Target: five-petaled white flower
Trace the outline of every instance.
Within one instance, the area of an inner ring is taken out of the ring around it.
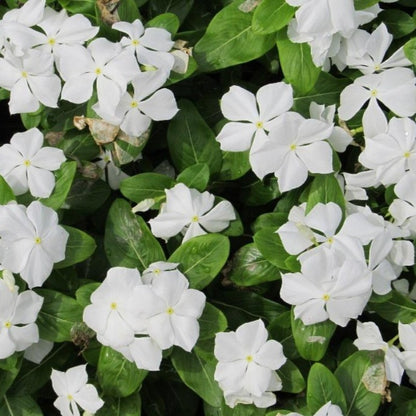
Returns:
[[[86,369],[86,365],[81,365],[70,368],[65,372],[52,369],[51,379],[53,388],[58,397],[54,402],[54,406],[59,410],[62,416],[79,416],[80,414],[78,406],[87,411],[93,414],[104,405],[103,400],[99,398],[96,388],[91,384],[87,384],[88,380],[88,375]]]
[[[155,236],[166,240],[175,235],[181,232],[184,234],[183,242],[193,237],[211,232],[220,232],[229,226],[230,221],[235,220],[236,216],[233,208],[230,202],[226,201],[220,201],[214,208],[214,195],[206,191],[201,193],[195,189],[189,188],[180,182],[172,188],[165,190],[166,194],[166,202],[162,207],[160,214],[149,222],[152,232]]]
[[[258,407],[269,407],[275,403],[276,398],[272,391],[281,390],[282,386],[282,381],[275,371],[281,367],[286,361],[281,343],[274,340],[267,340],[268,334],[263,322],[259,320],[243,324],[234,331],[216,333],[214,354],[218,361],[215,372],[214,377],[223,391],[227,405],[233,407],[239,403],[253,403]]]
[[[26,131],[26,132],[14,134],[9,143],[0,147],[0,173],[6,180],[16,195],[23,194],[29,190],[32,195],[36,197],[49,197],[55,185],[55,178],[52,172],[58,169],[66,159],[62,150],[50,147],[42,147],[44,139],[42,134],[36,127]]]
[[[6,249],[1,252],[0,264],[14,273],[20,273],[22,279],[28,283],[29,288],[41,286],[51,273],[54,263],[64,260],[67,241],[69,236],[68,232],[62,227],[58,225],[58,217],[57,212],[37,201],[33,201],[27,208],[22,205],[10,204],[0,207],[0,237],[3,245]]]

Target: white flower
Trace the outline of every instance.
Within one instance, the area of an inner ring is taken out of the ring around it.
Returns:
[[[229,222],[237,218],[230,202],[226,201],[222,201],[214,207],[214,195],[206,191],[201,193],[195,189],[191,189],[180,183],[171,188],[166,190],[166,202],[163,206],[159,215],[149,221],[152,233],[157,237],[162,238],[166,240],[182,231],[184,235],[183,243],[193,237],[211,232],[218,232],[223,230],[229,226]]]
[[[96,388],[91,384],[87,384],[88,380],[88,376],[85,364],[70,368],[65,372],[63,372],[52,369],[51,379],[53,388],[58,397],[54,402],[54,406],[59,410],[62,416],[80,416],[78,405],[82,409],[94,414],[99,409],[104,405],[103,400],[99,398]]]
[[[187,351],[191,351],[198,339],[199,335],[199,325],[197,320],[201,316],[205,306],[206,297],[202,292],[194,289],[189,289],[189,283],[185,276],[177,270],[172,273],[161,273],[153,279],[151,287],[153,292],[156,296],[153,298],[149,297],[141,299],[140,306],[143,315],[147,316],[146,322],[147,332],[152,339],[158,344],[161,349],[167,349],[174,345],[179,346]]]
[[[401,353],[402,363],[404,367],[407,371],[416,372],[416,322],[409,324],[403,324],[399,321],[399,335],[400,343],[404,351]],[[412,374],[416,375],[416,373]]]
[[[96,165],[102,169],[101,179],[108,182],[111,189],[116,190],[120,188],[120,184],[122,180],[129,177],[129,176],[118,167],[115,164],[113,160],[111,150],[106,150],[100,153],[98,157],[100,160],[96,162]]]
[[[21,205],[11,204],[0,207],[0,235],[2,243],[6,249],[2,252],[1,265],[14,273],[20,273],[22,279],[26,281],[30,288],[42,285],[51,273],[54,263],[64,260],[67,240],[69,235],[58,223],[58,217],[55,211],[35,200],[27,208]]]
[[[143,25],[140,20],[136,19],[133,23],[123,22],[118,22],[112,25],[113,29],[126,33],[130,37],[124,37],[120,40],[123,47],[135,54],[139,63],[148,66],[152,66],[163,69],[168,72],[172,69],[175,61],[174,57],[169,52],[172,48],[174,44],[171,38],[171,34],[166,30],[162,28],[150,28],[144,29]]]
[[[37,364],[40,364],[53,348],[54,344],[53,342],[42,339],[39,339],[39,341],[33,344],[25,350],[24,355],[25,359]]]
[[[411,65],[411,63],[405,56],[402,47],[394,53],[387,60],[383,61],[385,55],[393,39],[392,35],[388,33],[386,25],[382,22],[371,34],[358,28],[351,37],[344,40],[341,50],[337,57],[345,65],[336,64],[342,70],[344,65],[354,68],[358,69],[364,74],[368,74],[394,67],[405,66]]]
[[[371,294],[371,274],[363,262],[348,259],[338,263],[335,258],[320,249],[301,263],[301,272],[282,274],[282,285],[279,296],[286,302],[295,306],[294,310],[295,318],[300,318],[306,326],[329,319],[340,326],[346,326],[350,319],[355,319],[361,314]]]
[[[36,26],[42,19],[44,14],[45,6],[45,0],[27,0],[20,8],[12,9],[5,13],[2,19],[6,22],[16,22],[28,27]]]
[[[325,107],[325,105],[319,105],[315,102],[311,102],[309,107],[310,117],[327,123],[328,125],[333,127],[333,131],[327,140],[331,145],[335,151],[340,152],[344,152],[347,146],[351,143],[353,139],[351,135],[347,131],[342,128],[338,126],[333,126],[334,117],[335,115],[335,105],[332,105]]]
[[[128,51],[122,51],[122,46],[118,43],[111,42],[104,38],[97,38],[90,43],[86,49],[82,45],[62,46],[60,51],[59,70],[62,77],[65,81],[62,91],[62,98],[73,103],[82,103],[90,99],[93,93],[93,87],[95,80],[99,104],[102,109],[110,114],[113,113],[120,100],[122,95],[126,92],[127,85],[140,71],[136,61]]]
[[[359,161],[363,166],[376,171],[376,179],[386,186],[397,183],[409,169],[416,174],[416,125],[414,121],[408,118],[393,118],[389,121],[387,131],[365,140],[366,145],[364,151],[360,154]]]
[[[332,134],[333,126],[321,121],[313,119],[304,119],[299,113],[286,113],[276,119],[268,136],[254,142],[249,157],[252,170],[260,179],[269,173],[273,173],[277,177],[280,191],[285,192],[299,187],[307,180],[308,172],[315,173],[328,173],[333,172],[332,161],[332,148],[325,140]]]
[[[43,141],[43,135],[37,128],[33,128],[25,132],[13,134],[9,144],[5,144],[0,147],[0,173],[8,183],[12,189],[15,195],[21,195],[29,190],[32,195],[36,197],[49,197],[55,185],[55,178],[52,171],[57,170],[66,159],[62,150],[50,147],[42,147]]]
[[[133,96],[127,92],[122,96],[114,114],[106,114],[99,105],[92,106],[99,116],[113,124],[120,125],[120,128],[127,134],[131,136],[141,136],[149,127],[152,120],[158,121],[171,119],[178,111],[174,95],[171,91],[165,88],[159,89],[167,80],[168,74],[161,70],[138,73],[132,83],[134,90]]]
[[[236,331],[216,333],[214,354],[218,361],[215,372],[214,377],[223,391],[227,405],[233,407],[239,403],[253,403],[258,407],[267,407],[273,405],[276,400],[275,396],[271,391],[281,390],[282,386],[281,380],[275,371],[281,367],[286,361],[281,344],[274,340],[267,340],[268,333],[262,321],[258,320],[241,325]]]
[[[93,27],[88,19],[80,13],[69,17],[65,9],[58,12],[48,7],[45,10],[42,21],[37,24],[43,30],[44,34],[40,34],[41,37],[40,48],[46,51],[50,51],[59,56],[59,51],[62,45],[82,44],[96,35],[99,29],[98,27]]]
[[[416,238],[416,189],[415,185],[416,181],[416,173],[410,172],[403,176],[395,186],[394,191],[398,198],[393,201],[389,208],[390,213],[394,219],[396,225],[410,232],[412,238]]]
[[[226,123],[216,138],[220,145],[222,150],[236,152],[248,150],[250,146],[258,141],[262,142],[270,130],[274,127],[278,116],[288,111],[293,106],[293,91],[291,86],[282,82],[265,85],[258,90],[256,95],[238,86],[232,86],[228,92],[224,94],[221,100],[221,109],[224,117],[232,122]]]
[[[41,103],[48,107],[56,108],[59,95],[61,91],[61,82],[58,76],[54,72],[52,56],[37,50],[31,49],[26,52],[22,57],[16,57],[10,51],[6,51],[4,58],[0,58],[0,86],[10,91],[9,109],[11,114],[33,112],[38,110]]]
[[[356,330],[357,334],[357,338],[354,342],[354,345],[360,350],[367,350],[371,351],[376,350],[382,350],[385,354],[384,361],[386,372],[386,379],[399,385],[401,384],[401,380],[404,369],[400,361],[402,357],[398,348],[394,346],[389,346],[389,344],[383,340],[379,329],[374,322],[368,322],[362,323],[358,321]]]
[[[114,348],[126,346],[133,342],[135,333],[143,330],[145,324],[137,307],[136,286],[142,286],[140,274],[136,269],[131,269],[123,267],[113,267],[108,270],[106,277],[99,287],[91,295],[91,304],[84,309],[83,318],[84,322],[97,333],[97,337],[98,341],[105,345],[108,345]],[[147,292],[151,290],[146,287],[142,287],[141,290]]]
[[[12,291],[6,282],[0,278],[0,359],[4,359],[10,356],[16,351],[22,351],[39,341],[38,327],[35,323],[39,312],[43,303],[43,298],[31,290],[25,291],[19,294],[14,290]]]
[[[342,92],[340,98],[341,104],[338,110],[339,117],[343,120],[348,120],[352,118],[368,100],[369,104],[364,114],[364,120],[373,118],[384,119],[384,116],[378,104],[378,100],[400,117],[408,117],[413,115],[416,111],[416,88],[415,83],[416,79],[412,70],[405,68],[392,68],[377,74],[368,74],[355,79],[353,84],[346,87]]]
[[[173,263],[169,262],[159,261],[160,262],[155,262],[150,265],[147,269],[143,271],[142,278],[143,283],[148,284],[152,284],[153,280],[162,274],[171,275],[176,273],[179,263]]]

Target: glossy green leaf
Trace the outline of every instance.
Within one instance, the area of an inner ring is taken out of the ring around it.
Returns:
[[[9,397],[5,395],[0,401],[0,415],[9,416],[44,416],[39,406],[31,396],[23,395],[11,396]]]
[[[7,358],[0,360],[0,381],[1,379],[0,388],[0,398],[3,397],[13,383],[15,379],[18,375],[22,364],[23,359],[22,355],[15,353]]]
[[[215,139],[215,135],[206,123],[192,103],[186,100],[181,100],[178,104],[180,110],[170,123],[167,136],[170,155],[176,168],[181,172],[188,167],[198,163],[206,163],[209,167],[211,173],[219,172],[221,161],[221,153],[219,144]]]
[[[137,368],[136,364],[127,360],[122,354],[109,347],[103,346],[100,353],[97,370],[97,375],[98,381],[104,393],[107,395],[118,397],[126,397],[138,390],[142,383],[148,372]]]
[[[347,406],[347,410],[344,416],[371,416],[375,415],[381,403],[382,394],[384,394],[386,386],[386,378],[384,362],[384,352],[380,350],[374,351],[358,351],[342,362],[335,371],[335,375],[345,395]]]
[[[76,294],[76,299],[80,305],[84,308],[91,303],[90,298],[91,294],[100,286],[100,283],[96,282],[92,283],[91,283],[84,285],[77,289]]]
[[[304,378],[298,367],[291,361],[287,360],[285,364],[281,368],[277,370],[277,374],[278,374],[282,381],[282,392],[293,393],[299,393],[303,391],[306,385]]]
[[[189,353],[179,348],[175,348],[171,356],[172,363],[179,376],[186,385],[200,396],[205,401],[212,406],[216,407],[220,406],[223,393],[214,378],[216,360],[206,361],[199,356],[194,352]]]
[[[281,277],[280,270],[263,257],[261,253],[258,249],[255,244],[251,243],[241,247],[235,254],[233,258],[231,272],[228,277],[236,284],[240,286],[251,286],[260,284],[271,281],[279,280]]]
[[[222,162],[221,169],[217,176],[217,180],[232,180],[237,179],[241,177],[250,170],[250,165],[248,157],[248,151],[242,152],[226,152],[222,151]]]
[[[228,238],[219,234],[208,234],[196,237],[187,241],[177,248],[167,261],[172,262],[180,263],[179,267],[189,280],[191,288],[202,289],[208,285],[218,274],[227,261],[230,248],[230,244]]]
[[[149,21],[147,22],[146,26],[149,27],[153,27],[162,28],[166,30],[172,34],[172,35],[176,34],[177,30],[179,29],[180,23],[180,22],[178,18],[175,14],[171,13],[164,13],[155,17]]]
[[[134,21],[135,20],[140,18],[140,15],[139,10],[136,4],[135,0],[120,0],[117,7],[117,12],[119,16],[121,21],[130,22],[130,23]]]
[[[96,248],[96,244],[94,239],[90,236],[84,232],[78,229],[72,227],[66,226],[62,226],[69,234],[69,236],[66,247],[65,258],[64,260],[54,265],[54,268],[57,269],[68,267],[74,264],[80,263],[90,257],[94,252]]]
[[[43,204],[57,211],[64,203],[68,195],[72,185],[75,175],[77,166],[77,162],[73,161],[68,161],[70,162],[65,162],[61,165],[60,169],[55,172],[56,180],[55,187],[53,192],[48,198],[44,198],[40,199]]]
[[[400,293],[393,289],[389,294],[388,299],[383,302],[370,302],[367,308],[375,312],[379,315],[388,321],[396,323],[400,322],[405,323],[413,323],[416,319],[416,302],[413,301],[408,297]]]
[[[270,202],[280,196],[277,179],[274,177],[269,177],[262,180],[256,178],[248,181],[249,182],[243,184],[240,189],[240,200],[249,206],[260,206]]]
[[[37,324],[39,328],[40,338],[55,342],[71,341],[71,329],[73,325],[82,321],[82,314],[83,310],[80,304],[75,299],[52,290],[46,289],[36,289],[37,293],[44,298],[44,301],[41,310],[38,315]]]
[[[292,310],[291,319],[292,332],[296,346],[300,355],[306,360],[317,361],[321,360],[325,354],[332,336],[336,328],[336,324],[328,320],[326,321],[310,325],[304,325],[300,319],[295,319]]]
[[[121,397],[114,398],[106,397],[105,401],[104,406],[95,413],[96,416],[141,416],[141,406],[142,406],[140,394],[139,393],[135,393],[125,398],[119,398]]]
[[[205,163],[200,163],[190,166],[185,169],[179,174],[177,178],[177,182],[184,183],[187,187],[196,189],[201,192],[205,191],[206,188],[209,182],[210,176],[209,166]]]
[[[345,396],[340,385],[339,384],[337,379],[327,367],[320,363],[315,363],[310,369],[307,382],[307,401],[309,409],[313,413],[317,412],[320,408],[330,401],[334,404],[339,406],[345,415],[347,407]]]
[[[287,29],[285,28],[278,32],[277,40],[277,44],[280,62],[281,67],[286,80],[288,82],[292,85],[297,93],[302,94],[306,93],[312,89],[318,80],[321,70],[315,66],[312,60],[310,48],[307,43],[294,43],[289,40],[287,36]]]
[[[204,340],[209,339],[215,337],[216,333],[223,331],[227,328],[227,320],[225,316],[222,311],[211,304],[207,302],[204,309],[202,316],[198,320],[200,328],[199,340]]]
[[[411,61],[413,65],[416,65],[416,38],[413,38],[404,44],[404,52],[407,58]]]
[[[263,0],[255,9],[252,22],[253,31],[260,34],[269,34],[278,31],[287,25],[294,15],[296,9],[288,4],[285,0]]]
[[[174,13],[178,18],[181,23],[186,17],[194,4],[194,0],[150,0],[149,3],[149,9],[151,17],[157,16],[163,13]]]
[[[194,47],[194,56],[197,61],[200,70],[206,72],[229,67],[256,59],[263,55],[274,46],[274,35],[263,35],[255,33],[252,28],[252,18],[251,14],[242,12],[238,7],[242,2],[241,0],[236,0],[216,14],[209,24],[205,34]]]
[[[123,195],[134,202],[138,203],[146,199],[153,199],[155,202],[155,208],[166,199],[165,189],[170,189],[175,185],[175,181],[168,176],[156,173],[143,173],[124,179],[121,183],[120,190]]]
[[[112,266],[120,266],[133,268],[137,268],[142,271],[155,261],[160,261],[165,259],[164,253],[160,245],[147,226],[143,218],[133,213],[128,202],[122,199],[116,199],[112,205],[107,218],[104,245],[108,260]]]
[[[405,36],[415,31],[416,27],[416,21],[410,15],[405,12],[401,10],[395,9],[385,10],[381,13],[380,12],[380,17],[387,27],[389,32],[397,39]]]
[[[14,201],[15,199],[14,193],[10,187],[2,176],[0,176],[0,205],[4,205],[6,204],[10,201]]]

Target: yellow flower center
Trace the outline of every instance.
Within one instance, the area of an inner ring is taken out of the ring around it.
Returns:
[[[153,270],[154,274],[158,274],[156,275],[160,274],[161,270],[160,272],[160,269],[156,268],[155,270],[154,268],[154,272]]]
[[[28,73],[26,71],[22,71],[21,74],[23,78],[27,78],[28,77]]]
[[[405,158],[409,158],[411,155],[411,153],[407,151],[407,152],[404,153],[404,156]]]
[[[252,363],[253,359],[252,355],[248,355],[246,358],[246,361],[250,363],[251,361]]]
[[[327,293],[325,293],[322,297],[322,299],[326,302],[330,299],[330,295]]]
[[[195,216],[192,217],[191,221],[194,222],[198,222],[199,221],[199,217],[195,215]]]
[[[372,89],[370,93],[371,97],[376,97],[378,93],[378,91],[376,89]]]
[[[330,236],[327,240],[328,243],[331,244],[334,242],[333,238],[331,237]]]
[[[68,400],[71,401],[74,399],[72,395],[70,394],[68,394],[67,397]]]
[[[256,125],[256,128],[261,129],[263,128],[263,122],[261,121],[257,121],[255,125]]]
[[[40,244],[42,240],[41,239],[40,237],[35,237],[35,244]]]
[[[138,46],[140,42],[138,41],[140,40],[134,39],[133,39],[131,43],[132,43],[133,46]]]
[[[49,38],[48,41],[48,43],[52,46],[54,46],[56,42],[57,41],[53,38]]]
[[[4,327],[9,329],[12,325],[13,324],[9,321],[7,321],[4,323]]]
[[[290,144],[290,150],[293,151],[297,148],[296,144],[292,144],[291,146]]]
[[[116,302],[112,302],[110,305],[110,307],[112,310],[116,310],[118,305],[117,304]]]
[[[131,108],[137,108],[138,106],[138,102],[136,101],[132,101],[130,104]]]
[[[23,164],[27,167],[29,167],[31,164],[30,160],[24,160]]]
[[[171,307],[169,307],[166,311],[166,312],[168,315],[172,315],[174,313],[174,309]]]
[[[101,68],[96,68],[95,71],[96,75],[101,75],[102,73],[102,72]]]
[[[381,68],[379,64],[376,64],[374,68],[376,70],[374,71],[379,71]]]

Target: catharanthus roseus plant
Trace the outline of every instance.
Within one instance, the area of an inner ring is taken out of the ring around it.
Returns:
[[[411,0],[229,0],[164,2],[160,0],[75,1],[61,0],[8,0],[0,4],[0,107],[2,122],[0,152],[0,416],[157,416],[278,416],[404,416],[416,414],[416,296],[414,239],[416,235],[416,73],[416,6]]]

